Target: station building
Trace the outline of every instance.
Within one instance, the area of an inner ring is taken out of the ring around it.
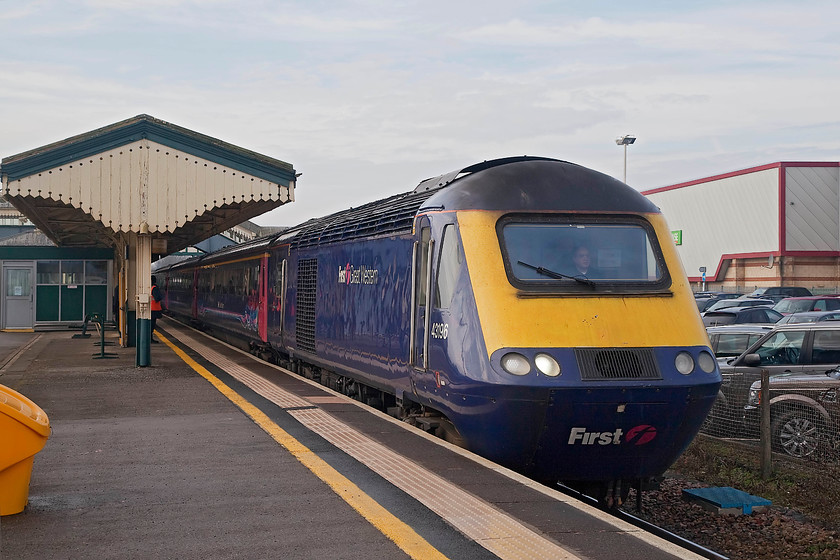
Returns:
[[[115,267],[113,248],[89,247],[59,247],[22,215],[14,215],[15,209],[0,199],[0,327],[2,331],[24,331],[79,327],[87,316],[97,313],[111,323],[117,319],[114,295],[118,271]],[[153,268],[183,259],[213,252],[230,245],[250,240],[273,232],[280,228],[259,226],[250,221],[246,221],[210,238],[154,262]]]
[[[291,164],[143,114],[2,159],[0,166],[4,217],[3,227],[36,227],[53,245],[13,242],[0,247],[0,330],[29,330],[45,324],[60,325],[80,320],[93,313],[118,323],[121,346],[137,346],[137,366],[151,365],[152,261],[197,245],[281,205],[293,202],[297,173]],[[232,236],[240,240],[254,234],[242,228]]]
[[[778,162],[641,192],[661,209],[667,220],[684,267],[696,289],[749,292],[758,287],[781,286],[805,286],[815,294],[840,293],[840,162]]]

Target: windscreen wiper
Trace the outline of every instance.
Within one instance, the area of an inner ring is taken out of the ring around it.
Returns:
[[[539,267],[526,263],[522,261],[518,261],[519,264],[534,270],[539,274],[556,279],[562,279],[564,278],[573,280],[579,283],[584,284],[594,289],[596,286],[595,282],[585,277],[568,275],[551,270],[543,267]]]

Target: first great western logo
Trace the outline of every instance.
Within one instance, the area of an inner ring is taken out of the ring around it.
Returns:
[[[613,431],[591,431],[584,427],[572,427],[568,439],[568,445],[617,445],[624,443],[635,445],[643,445],[648,443],[656,437],[657,431],[654,426],[642,424],[634,427],[625,432],[622,428],[617,428]]]
[[[338,272],[338,284],[352,284],[373,285],[378,283],[379,270],[368,267],[364,265],[356,267],[349,263],[343,267],[339,267]]]

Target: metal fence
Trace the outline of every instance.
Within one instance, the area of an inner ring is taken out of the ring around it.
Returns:
[[[732,379],[725,393],[720,393],[700,432],[718,438],[736,439],[754,442],[757,447],[768,446],[772,453],[778,456],[807,460],[817,465],[840,463],[840,433],[837,423],[840,412],[840,391],[825,388],[780,395],[770,395],[769,420],[762,431],[762,394],[748,381]]]

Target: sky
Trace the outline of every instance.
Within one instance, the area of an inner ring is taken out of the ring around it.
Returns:
[[[833,1],[556,1],[362,0],[355,1],[129,0],[0,0],[0,157],[7,157],[144,113],[292,164],[300,174],[293,202],[253,219],[259,225],[289,225],[412,189],[422,180],[492,158],[523,155],[554,156],[624,179],[624,150],[614,139],[630,133],[638,138],[627,150],[627,184],[641,191],[779,161],[840,161],[840,3]]]

